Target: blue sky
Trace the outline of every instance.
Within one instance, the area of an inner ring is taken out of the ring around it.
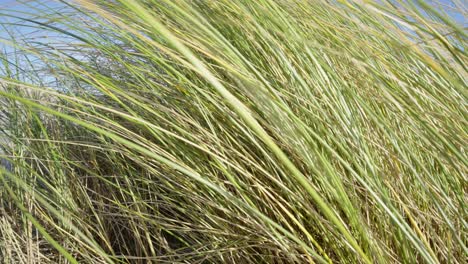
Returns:
[[[455,4],[456,3],[458,2],[459,6],[461,6],[465,9],[464,12],[467,12],[467,4],[466,0],[438,0],[428,1],[429,2],[434,6],[440,6],[439,10],[443,10],[444,11],[453,19],[458,23],[464,26],[468,26],[468,24],[466,18],[466,13],[464,17],[460,12],[454,10]]]
[[[54,10],[59,10],[64,5],[55,0],[0,0],[0,24],[4,23],[11,23],[19,20],[4,15],[9,14],[24,17],[28,17],[35,16],[39,14],[44,14],[48,12],[54,12]],[[446,12],[451,18],[464,27],[468,27],[466,17],[455,9],[456,4],[464,8],[464,12],[467,12],[466,1],[468,0],[424,0],[436,7],[437,10]],[[14,29],[16,34],[26,34],[31,37],[39,37],[43,41],[48,41],[55,38],[53,37],[50,32],[42,31],[26,26],[27,24],[23,22],[19,22],[24,26],[17,25],[13,27],[9,26],[10,29]],[[0,26],[0,39],[9,39],[8,33]],[[0,49],[4,49],[5,45],[0,41]],[[417,0],[408,0],[412,2]]]
[[[43,30],[32,27],[28,23],[16,18],[9,17],[9,15],[14,15],[20,17],[36,17],[41,14],[43,19],[47,19],[47,13],[53,13],[59,10],[63,13],[64,4],[54,0],[0,0],[0,52],[5,52],[10,53],[15,50],[10,47],[2,43],[2,39],[10,39],[8,32],[5,31],[5,23],[7,24],[9,29],[14,31],[13,33],[20,38],[23,35],[28,37],[24,42],[35,43],[43,43],[57,45],[57,43],[67,43],[68,40],[62,36],[49,30]],[[464,27],[468,26],[466,17],[456,10],[454,3],[458,2],[458,4],[465,10],[462,12],[466,12],[466,5],[462,4],[468,0],[426,0],[439,11],[444,11],[460,25]],[[0,76],[2,73],[2,63],[0,63]],[[8,25],[8,23],[18,23],[14,25]],[[408,0],[411,1],[418,1],[416,0]],[[30,57],[28,54],[28,60]]]
[[[30,18],[34,17],[37,18],[41,16],[45,21],[48,17],[47,14],[53,13],[64,8],[64,4],[54,0],[0,0],[0,24],[7,23],[8,30],[13,30],[15,34],[21,35],[26,34],[30,37],[53,37],[50,32],[43,30],[39,30],[28,23],[16,18],[8,17],[11,15],[23,18]],[[9,39],[9,34],[5,30],[5,28],[0,25],[0,38],[4,38]],[[8,23],[17,23],[14,25],[8,25]]]
[[[5,13],[13,14],[21,16],[26,16],[37,15],[39,11],[46,12],[54,9],[56,10],[64,5],[55,0],[0,0],[0,13]],[[438,10],[446,12],[448,15],[458,23],[464,26],[468,26],[467,22],[466,17],[455,9],[456,3],[465,8],[464,12],[468,12],[467,7],[466,0],[426,0],[438,9]],[[0,23],[7,21],[13,21],[13,19],[4,17],[6,16],[0,14]],[[5,33],[4,30],[0,29],[0,37],[5,37]],[[24,31],[29,29],[23,28],[18,28]]]

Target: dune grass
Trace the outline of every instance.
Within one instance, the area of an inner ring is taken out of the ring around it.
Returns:
[[[204,1],[174,0],[79,0],[61,2],[60,9],[44,11],[47,1],[26,15],[0,11],[0,15],[16,21],[1,24],[10,37],[0,39],[9,49],[0,54],[0,136],[2,165],[0,169],[0,262],[5,263],[464,263],[467,254],[466,189],[467,158],[464,147],[467,141],[466,108],[467,59],[465,29],[434,5],[423,1],[228,0]],[[34,38],[13,33],[18,24],[31,28]],[[457,12],[467,14],[462,5],[454,0]],[[54,37],[48,43],[36,33]]]

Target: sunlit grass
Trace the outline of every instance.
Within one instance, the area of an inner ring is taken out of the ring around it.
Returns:
[[[0,41],[11,47],[2,54],[0,93],[1,158],[10,168],[0,167],[0,257],[6,263],[379,263],[462,263],[466,255],[466,140],[466,31],[439,10],[421,1],[408,2],[263,0],[215,1],[164,0],[160,1],[79,1],[63,3],[60,12],[30,14],[28,19],[15,18],[45,34],[53,34],[55,42],[47,43],[37,37],[31,41],[12,34]],[[16,29],[17,23],[3,23],[4,29]],[[0,12],[5,17],[14,18],[12,12]]]

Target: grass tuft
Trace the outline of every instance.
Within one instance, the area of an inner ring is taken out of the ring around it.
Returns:
[[[432,3],[420,1],[237,0],[198,1],[178,0],[82,0],[53,2],[36,0],[24,3],[28,8],[11,6],[0,10],[2,52],[0,70],[0,263],[464,263],[467,254],[466,189],[467,157],[464,147],[467,140],[467,64],[465,28],[452,18],[467,12],[457,0],[443,9]]]

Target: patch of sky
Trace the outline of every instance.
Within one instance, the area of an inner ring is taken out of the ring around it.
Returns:
[[[74,1],[72,0],[0,0],[0,55],[0,60],[4,60],[0,64],[0,76],[10,75],[12,70],[17,74],[32,71],[35,73],[27,78],[34,78],[48,86],[55,80],[47,75],[47,72],[41,74],[40,69],[45,60],[39,58],[44,51],[51,52],[55,51],[80,60],[84,59],[79,50],[80,35],[74,30],[76,19],[80,19],[78,12],[68,5]],[[434,17],[434,14],[425,10],[421,4],[429,4],[434,10],[452,21],[462,29],[467,25],[465,0],[389,0],[390,3],[397,5],[412,5],[424,16]],[[407,29],[410,36],[414,37],[415,42],[421,41],[420,37],[409,29]],[[8,74],[5,65],[15,65]],[[113,38],[100,35],[99,39]],[[374,0],[382,3],[385,0]],[[441,32],[445,34],[451,32]],[[46,69],[51,67],[42,67]]]
[[[69,45],[77,42],[77,38],[73,37],[68,34],[73,32],[73,27],[74,19],[80,19],[76,15],[76,11],[68,5],[72,1],[34,0],[36,1],[18,0],[14,1],[10,0],[0,0],[0,55],[0,61],[0,75],[5,76],[15,74],[15,78],[30,82],[47,86],[52,86],[56,79],[46,70],[51,68],[46,65],[49,61],[40,57],[49,52],[56,52],[72,56],[74,55],[74,50],[70,49],[71,45]]]

